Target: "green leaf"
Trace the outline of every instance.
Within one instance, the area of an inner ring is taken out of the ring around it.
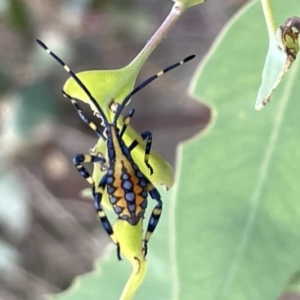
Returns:
[[[299,83],[300,69],[298,60],[277,89],[273,104],[260,113],[253,110],[252,104],[258,87],[268,40],[260,4],[255,0],[237,14],[224,30],[200,69],[196,73],[191,93],[199,99],[204,99],[212,109],[212,120],[204,135],[189,142],[180,149],[179,170],[176,199],[176,255],[178,266],[179,299],[206,299],[231,300],[278,299],[290,277],[298,270],[300,262],[300,191],[299,178],[300,174],[299,101],[300,87]],[[300,14],[298,0],[273,0],[275,19],[284,20],[291,15]]]
[[[286,66],[287,56],[283,49],[279,48],[277,38],[276,40],[275,36],[271,39],[270,39],[268,51],[264,67],[262,75],[262,82],[260,87],[258,93],[255,105],[255,109],[260,110],[269,102],[271,95],[274,90],[278,85],[287,71],[288,70]]]
[[[170,193],[164,191],[160,191],[164,205],[162,216],[156,229],[152,236],[148,245],[148,256],[147,254],[148,267],[146,277],[143,283],[137,292],[135,299],[151,300],[154,299],[172,299],[172,285],[171,287],[173,269],[170,267],[172,258],[169,254],[169,240],[170,232],[169,224],[171,216],[171,212]],[[51,296],[50,299],[61,300],[77,300],[87,299],[91,300],[106,299],[119,299],[127,280],[131,272],[131,267],[126,260],[120,261],[117,260],[115,246],[111,246],[109,251],[104,258],[97,263],[95,271],[78,278],[69,290],[59,295]],[[148,214],[144,221],[144,227],[147,223],[149,214],[153,207],[154,201],[149,200],[149,206],[147,210]]]

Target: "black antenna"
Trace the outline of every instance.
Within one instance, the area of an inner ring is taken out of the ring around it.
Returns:
[[[96,106],[96,108],[100,114],[105,124],[106,125],[110,124],[109,123],[104,112],[96,100],[84,84],[72,70],[67,64],[54,53],[41,41],[38,39],[36,39],[37,43],[49,54],[65,69],[77,83],[87,95],[92,103]],[[70,99],[71,97],[67,95]],[[67,93],[62,92],[65,94]]]
[[[126,105],[130,100],[132,96],[145,87],[153,81],[164,74],[177,67],[193,59],[197,55],[190,55],[181,61],[174,64],[162,70],[156,74],[150,77],[143,82],[138,86],[131,91],[124,99],[118,108],[116,114],[115,114],[113,122],[116,123],[122,111]]]

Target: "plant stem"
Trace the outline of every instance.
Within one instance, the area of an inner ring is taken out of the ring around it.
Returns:
[[[269,37],[270,38],[272,37],[273,39],[276,30],[276,26],[272,9],[271,5],[270,0],[261,0],[261,3],[263,11],[267,26]]]
[[[145,277],[147,268],[147,262],[143,257],[143,260],[139,262],[138,263],[136,258],[134,262],[131,261],[133,268],[132,274],[127,282],[125,287],[119,300],[129,300],[133,299],[134,295],[135,295],[137,290],[142,283]]]
[[[163,39],[176,22],[184,12],[186,9],[186,7],[179,3],[175,2],[175,3],[172,8],[171,11],[165,20],[159,28],[155,33],[148,41],[144,47],[138,55],[131,63],[132,64],[136,64],[142,66],[148,58],[153,51]]]

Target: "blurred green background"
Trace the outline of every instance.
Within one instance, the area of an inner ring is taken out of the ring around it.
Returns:
[[[135,57],[168,14],[173,4],[166,0],[128,0],[70,1],[46,0],[41,1],[1,0],[0,5],[0,102],[1,128],[0,193],[0,299],[10,300],[25,299],[41,299],[42,294],[64,290],[69,286],[76,275],[90,271],[96,258],[100,256],[108,240],[102,229],[94,212],[93,205],[79,196],[81,190],[88,186],[72,165],[72,159],[76,153],[86,153],[96,142],[96,136],[79,118],[71,105],[61,94],[61,89],[68,75],[34,42],[36,38],[41,39],[76,71],[92,69],[115,69],[125,66]],[[132,123],[138,131],[150,130],[154,133],[153,148],[174,165],[177,144],[203,129],[209,120],[209,109],[187,97],[187,87],[194,70],[227,20],[247,0],[208,0],[204,4],[193,7],[186,12],[154,52],[142,70],[138,82],[190,54],[198,54],[195,61],[167,74],[135,96],[130,106],[137,109]],[[90,108],[82,104],[88,114]]]

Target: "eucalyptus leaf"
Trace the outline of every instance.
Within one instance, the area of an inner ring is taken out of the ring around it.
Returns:
[[[262,75],[262,82],[260,87],[258,93],[255,105],[255,110],[260,110],[269,102],[271,95],[274,90],[278,85],[287,71],[290,64],[287,65],[287,55],[283,49],[279,48],[277,39],[274,37],[270,39],[268,51]]]
[[[232,19],[214,45],[204,63],[195,75],[191,92],[198,99],[204,99],[212,109],[212,120],[204,136],[195,138],[180,149],[179,172],[176,197],[176,208],[175,231],[177,235],[176,254],[178,269],[179,299],[207,299],[229,300],[277,299],[284,290],[289,278],[298,270],[300,263],[300,187],[298,179],[300,175],[300,145],[298,125],[300,106],[299,98],[300,90],[299,82],[300,68],[297,61],[277,90],[274,103],[269,109],[258,114],[250,106],[255,93],[267,43],[267,32],[261,29],[265,26],[259,1],[253,1]],[[299,0],[274,0],[272,2],[276,19],[284,19],[299,12]]]

